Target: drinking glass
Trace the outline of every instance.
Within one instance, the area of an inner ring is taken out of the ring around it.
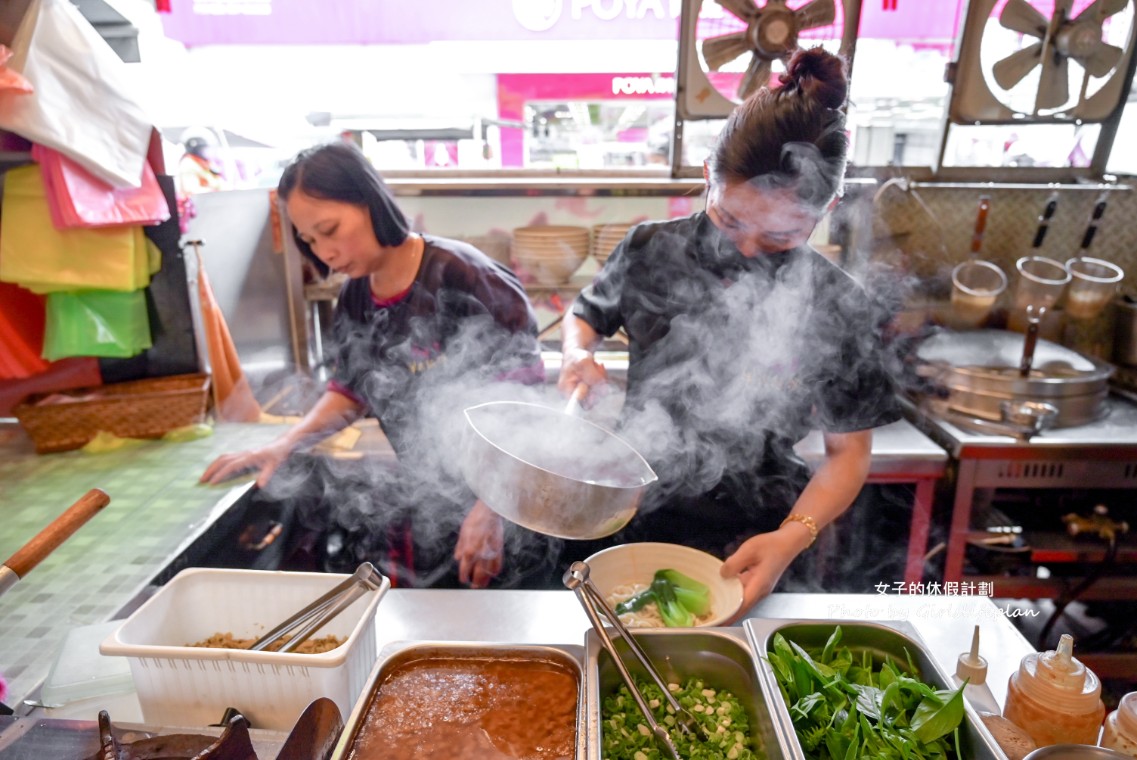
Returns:
[[[952,282],[951,305],[957,322],[963,326],[977,327],[985,321],[998,298],[1007,286],[1007,277],[997,265],[981,260],[972,260],[957,265],[952,272]]]
[[[1112,299],[1125,273],[1121,268],[1109,262],[1100,259],[1081,256],[1069,259],[1066,263],[1066,269],[1072,277],[1066,297],[1066,314],[1073,319],[1091,319],[1097,316]]]
[[[1016,264],[1019,275],[1015,293],[1013,307],[1009,316],[1008,327],[1013,330],[1025,331],[1027,325],[1026,312],[1028,307],[1034,306],[1036,310],[1043,309],[1047,311],[1057,302],[1070,279],[1071,275],[1063,264],[1048,258],[1039,256],[1027,256],[1019,259]]]

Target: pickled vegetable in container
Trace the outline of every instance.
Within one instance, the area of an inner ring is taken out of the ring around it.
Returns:
[[[1003,716],[1027,732],[1040,747],[1064,743],[1096,745],[1105,710],[1101,697],[1101,683],[1097,676],[1073,656],[1073,637],[1064,633],[1056,650],[1029,654],[1023,657],[1018,670],[1010,677]]]
[[[1107,717],[1101,741],[1100,746],[1122,752],[1137,758],[1137,692],[1130,692],[1121,699],[1117,709]]]

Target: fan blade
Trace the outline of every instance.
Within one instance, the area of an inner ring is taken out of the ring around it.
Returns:
[[[1046,109],[1057,108],[1065,104],[1069,98],[1068,59],[1064,56],[1050,54],[1043,63],[1036,103],[1036,109]]]
[[[812,0],[810,2],[793,12],[796,21],[800,30],[832,25],[836,18],[836,13],[834,0]]]
[[[1049,20],[1025,0],[1009,0],[1000,16],[999,21],[1004,28],[1026,35],[1041,38],[1045,35],[1049,25]]]
[[[1074,57],[1082,65],[1090,75],[1096,77],[1103,77],[1116,66],[1123,54],[1123,49],[1104,42],[1095,48],[1093,53],[1086,57]]]
[[[1084,19],[1091,19],[1098,22],[1104,21],[1107,18],[1116,14],[1125,9],[1128,4],[1129,0],[1097,0],[1080,13],[1075,21]]]
[[[738,87],[738,97],[743,100],[762,87],[768,85],[772,70],[772,61],[754,54]]]
[[[744,22],[748,23],[757,13],[757,8],[755,7],[754,0],[716,0],[717,3],[725,10]]]
[[[712,38],[703,41],[702,48],[703,55],[709,69],[715,71],[751,50],[745,31],[730,34]]]
[[[996,63],[993,68],[993,75],[997,84],[1005,90],[1009,90],[1016,86],[1038,63],[1043,44],[1039,42],[1021,49]]]

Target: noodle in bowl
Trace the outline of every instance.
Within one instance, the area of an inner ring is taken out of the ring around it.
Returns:
[[[695,627],[722,625],[738,611],[742,603],[742,584],[737,578],[725,579],[719,573],[722,562],[714,556],[698,550],[675,544],[644,542],[619,545],[599,552],[585,559],[590,568],[590,577],[600,593],[612,607],[646,589],[650,585],[656,571],[663,569],[673,569],[707,586],[710,590],[711,604],[709,612],[696,618]],[[620,619],[628,628],[641,628],[664,627],[663,619],[654,603],[649,603],[636,611],[620,615]]]
[[[666,627],[658,608],[654,602],[649,602],[638,610],[619,615],[620,620],[627,628],[661,628]],[[649,587],[651,583],[631,583],[617,585],[605,598],[608,604],[614,609],[617,604],[631,598]],[[695,627],[704,626],[714,617],[713,609],[707,613],[696,617]]]

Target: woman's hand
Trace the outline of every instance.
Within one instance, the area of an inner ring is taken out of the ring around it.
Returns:
[[[503,519],[487,507],[482,501],[477,500],[463,522],[456,545],[454,556],[459,564],[459,581],[474,588],[485,588],[491,580],[499,574],[502,568],[503,542]]]
[[[607,382],[607,373],[605,368],[595,360],[593,352],[582,348],[569,348],[562,354],[562,364],[557,385],[560,392],[566,396],[571,395],[577,386],[582,382],[591,387],[602,385]]]
[[[809,544],[810,536],[799,524],[788,524],[776,531],[756,535],[745,541],[731,556],[726,558],[720,571],[721,575],[726,578],[738,577],[743,585],[743,601],[737,614],[726,625],[733,624],[761,599],[770,594],[782,575],[793,561]]]
[[[277,441],[260,448],[249,451],[225,454],[219,457],[209,465],[198,482],[216,484],[226,481],[247,471],[253,470],[257,472],[256,485],[261,488],[265,487],[278,467],[289,455],[291,448],[286,442]]]

